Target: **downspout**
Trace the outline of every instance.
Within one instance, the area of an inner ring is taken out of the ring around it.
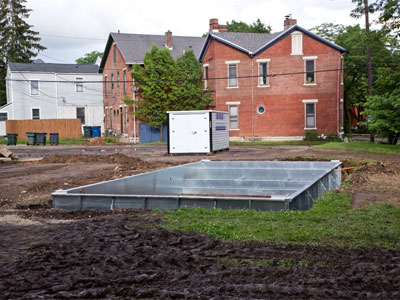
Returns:
[[[252,132],[252,141],[254,141],[254,84],[253,79],[254,81],[253,74],[253,56],[251,56],[251,118],[252,128],[251,126]]]
[[[58,114],[59,116],[58,111],[59,107],[58,106],[58,92],[57,77],[56,73],[54,73],[55,86],[56,100],[56,119],[58,119]]]
[[[135,93],[135,83],[133,80],[133,111],[134,115],[133,113],[134,131],[134,143],[136,143],[137,142],[136,137],[136,123],[135,106],[136,106],[135,101],[136,100]]]
[[[341,77],[340,79],[341,70],[340,72],[341,66],[341,56],[339,52],[339,60],[338,67],[339,65],[338,72],[337,77],[338,75],[337,82],[337,134],[339,134],[340,130],[340,81]]]

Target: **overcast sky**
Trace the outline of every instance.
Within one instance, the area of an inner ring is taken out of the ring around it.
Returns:
[[[74,63],[76,59],[93,50],[103,51],[109,33],[118,31],[126,33],[157,34],[161,35],[170,29],[174,35],[189,36],[200,36],[209,30],[209,18],[218,18],[220,25],[232,20],[252,23],[258,18],[267,25],[271,25],[273,32],[283,30],[283,24],[284,16],[291,13],[293,18],[297,19],[297,24],[308,29],[326,22],[337,23],[348,25],[360,23],[364,26],[362,20],[353,19],[349,15],[354,6],[351,0],[225,0],[205,0],[199,1],[181,0],[149,0],[145,1],[127,0],[28,0],[25,6],[33,10],[27,22],[35,27],[32,28],[40,33],[41,42],[47,49],[37,56],[46,62],[61,63]]]

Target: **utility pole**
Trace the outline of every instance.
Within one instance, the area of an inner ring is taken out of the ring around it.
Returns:
[[[369,26],[370,28],[369,19],[369,5],[368,0],[364,0],[364,10],[365,20],[366,40],[366,57],[367,67],[368,87],[368,96],[372,96],[372,87],[373,85],[372,76],[371,53],[370,45],[369,32]],[[375,141],[375,134],[372,130],[370,133],[370,141],[373,142]]]

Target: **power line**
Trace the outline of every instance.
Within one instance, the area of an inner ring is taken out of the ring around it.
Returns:
[[[49,34],[40,34],[40,36],[50,37],[57,38],[66,38],[73,39],[88,40],[92,40],[107,41],[107,39],[101,38],[84,37],[70,36],[53,35]]]

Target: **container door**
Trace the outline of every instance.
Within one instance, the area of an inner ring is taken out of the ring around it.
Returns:
[[[170,153],[190,153],[189,130],[189,117],[191,117],[187,115],[173,114],[169,114],[170,138]]]
[[[203,114],[195,114],[189,115],[190,121],[189,125],[190,129],[189,131],[189,135],[190,153],[203,153],[210,152],[210,146],[209,123],[209,116],[208,112]]]

